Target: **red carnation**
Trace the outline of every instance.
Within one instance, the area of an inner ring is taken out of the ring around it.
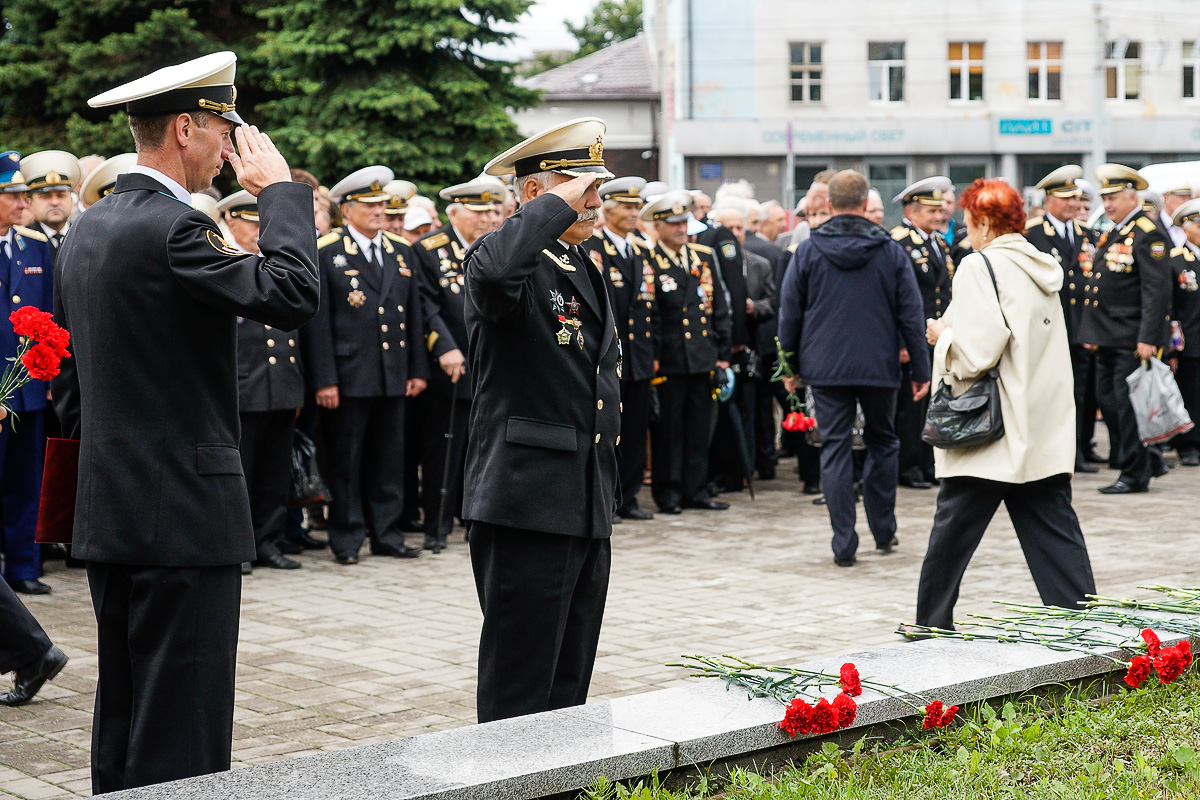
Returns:
[[[788,413],[781,424],[784,429],[790,431],[800,431],[804,417],[800,412],[793,412]]]
[[[807,432],[816,428],[817,423],[814,417],[804,417],[800,423],[800,430],[803,432]]]
[[[840,670],[840,679],[839,683],[845,694],[852,697],[861,695],[862,691],[862,687],[860,677],[855,665],[848,662],[843,664]]]
[[[838,721],[838,728],[844,728],[849,727],[855,721],[857,710],[857,703],[845,692],[837,694],[831,706],[837,711]]]
[[[1147,655],[1139,655],[1132,660],[1127,671],[1124,681],[1132,688],[1138,688],[1149,675],[1152,663],[1151,658]]]
[[[945,711],[940,722],[940,727],[947,727],[952,723],[959,709],[957,705],[953,705],[948,708]]]
[[[17,335],[40,341],[45,332],[55,327],[51,314],[31,306],[26,306],[13,311],[10,315],[10,320]]]
[[[1148,655],[1153,658],[1159,655],[1161,648],[1161,642],[1158,636],[1152,630],[1148,628],[1141,631],[1141,635],[1146,645]]]
[[[1183,660],[1183,665],[1185,669],[1191,666],[1193,659],[1191,648],[1190,641],[1185,639],[1177,643],[1175,647],[1180,656]]]
[[[925,715],[923,721],[923,725],[924,729],[928,730],[933,728],[940,727],[944,711],[942,701],[936,700],[925,706]]]
[[[1160,682],[1165,685],[1171,683],[1181,675],[1185,668],[1184,657],[1173,647],[1162,650],[1160,656],[1154,660],[1154,666],[1158,673]]]
[[[60,356],[50,345],[39,343],[32,346],[20,359],[31,378],[46,381],[51,379],[59,373]]]
[[[810,729],[813,708],[805,701],[798,697],[792,700],[786,709],[784,718],[779,726],[793,738],[798,734],[807,734]]]
[[[68,347],[70,340],[70,335],[68,331],[56,325],[52,325],[52,327],[43,334],[39,341],[51,347],[60,358],[70,358],[70,353]]]
[[[839,728],[839,712],[825,698],[821,698],[812,710],[812,732],[819,734],[831,733]]]

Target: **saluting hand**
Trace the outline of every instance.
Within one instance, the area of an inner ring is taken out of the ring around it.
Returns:
[[[589,191],[598,179],[592,174],[585,174],[554,186],[547,190],[547,193],[557,195],[562,199],[578,213],[582,214],[586,209],[586,199]]]
[[[227,157],[234,170],[238,183],[251,194],[257,197],[262,190],[273,183],[290,182],[291,178],[287,162],[277,149],[269,137],[255,126],[242,125],[237,127],[234,132],[236,151],[231,152]]]

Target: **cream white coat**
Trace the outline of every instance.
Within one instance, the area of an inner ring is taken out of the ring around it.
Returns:
[[[1000,395],[1005,434],[1001,439],[987,445],[960,450],[934,450],[937,478],[968,476],[1009,483],[1024,483],[1075,471],[1075,411],[1072,373],[1066,328],[1058,294],[1063,284],[1063,271],[1056,259],[1037,250],[1017,233],[999,236],[983,248],[994,270],[999,291],[999,304],[982,255],[973,252],[960,263],[953,278],[953,299],[942,319],[947,327],[938,340],[934,354],[932,391],[945,376],[956,397],[999,361]]]

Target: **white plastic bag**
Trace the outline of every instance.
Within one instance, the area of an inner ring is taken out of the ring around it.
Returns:
[[[1139,438],[1144,445],[1159,443],[1192,429],[1194,425],[1187,412],[1180,392],[1169,367],[1159,359],[1153,358],[1143,366],[1138,367],[1126,379],[1137,423]]]

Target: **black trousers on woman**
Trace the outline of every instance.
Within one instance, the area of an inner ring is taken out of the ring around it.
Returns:
[[[1096,590],[1085,542],[1071,502],[1070,476],[1064,474],[1029,483],[1014,484],[969,477],[944,478],[941,484],[932,532],[922,569],[918,591],[916,624],[953,629],[953,613],[963,575],[1001,501],[1005,504],[1043,604],[1073,608]]]

